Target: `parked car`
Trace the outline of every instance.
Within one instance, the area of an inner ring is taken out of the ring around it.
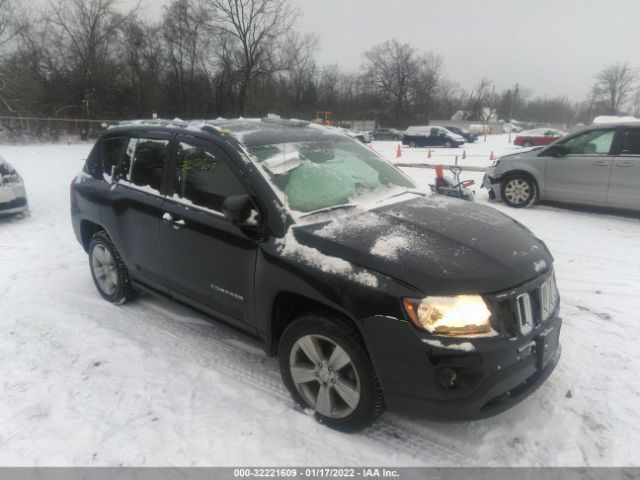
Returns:
[[[409,127],[402,138],[402,144],[411,147],[425,147],[436,146],[450,148],[459,147],[465,143],[464,138],[451,132],[444,128],[436,126],[430,126],[426,127]]]
[[[402,137],[402,133],[398,130],[390,128],[380,128],[370,132],[376,141],[384,140],[399,141]]]
[[[18,173],[7,161],[0,157],[0,215],[7,215],[20,213],[24,213],[28,211],[28,204],[26,192],[23,179]]]
[[[524,147],[541,146],[549,145],[551,143],[566,135],[566,133],[559,130],[546,128],[539,128],[520,133],[515,139],[513,144]]]
[[[452,126],[446,126],[443,128],[445,128],[451,132],[460,136],[464,138],[465,142],[469,143],[473,143],[477,140],[478,136],[465,129],[462,129],[458,127]]]
[[[359,132],[355,131],[345,128],[339,127],[339,130],[353,138],[358,140],[363,143],[369,143],[373,141],[374,137],[368,132]]]
[[[621,208],[640,211],[640,122],[632,123],[601,125],[589,128],[567,136],[547,147],[501,157],[486,172],[483,185],[490,190],[490,196],[503,199],[506,204],[513,207],[526,207],[540,200],[548,200],[588,205]]]
[[[522,400],[548,377],[559,360],[559,298],[554,281],[553,259],[546,246],[527,229],[495,209],[427,193],[377,153],[333,129],[299,121],[239,120],[195,124],[143,121],[110,128],[98,139],[83,169],[71,185],[71,215],[74,233],[85,252],[96,288],[105,300],[118,304],[133,298],[139,290],[172,298],[231,324],[260,340],[268,354],[278,356],[282,379],[297,403],[316,412],[316,419],[337,430],[353,431],[365,427],[387,408],[412,415],[462,419],[491,416]]]

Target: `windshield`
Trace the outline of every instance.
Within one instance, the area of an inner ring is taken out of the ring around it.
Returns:
[[[368,148],[348,138],[333,138],[310,141],[258,146],[250,147],[250,152],[269,177],[271,182],[284,197],[291,210],[305,213],[337,206],[361,204],[373,197],[378,198],[387,196],[401,189],[415,189],[416,185],[403,174]]]

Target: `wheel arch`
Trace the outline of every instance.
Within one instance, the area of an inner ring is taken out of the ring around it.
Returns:
[[[337,320],[348,324],[356,329],[364,343],[364,338],[360,326],[357,321],[342,311],[330,305],[304,295],[291,291],[281,291],[275,295],[272,304],[269,331],[270,337],[265,346],[268,354],[272,356],[277,354],[281,337],[287,327],[298,317],[307,313],[316,312],[322,312],[337,318]]]
[[[100,231],[105,231],[104,227],[96,223],[86,219],[82,219],[80,225],[81,243],[86,253],[88,253],[89,247],[91,240],[96,233]]]

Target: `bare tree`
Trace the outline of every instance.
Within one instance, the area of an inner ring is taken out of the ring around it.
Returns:
[[[168,55],[171,82],[175,87],[178,103],[180,107],[177,113],[191,117],[193,113],[194,101],[194,87],[197,75],[204,69],[206,53],[213,38],[208,33],[209,11],[200,0],[176,0],[165,9],[163,19],[163,33]]]
[[[637,79],[637,73],[626,64],[615,64],[607,67],[596,75],[596,82],[593,87],[593,93],[596,98],[599,98],[606,102],[609,114],[616,114],[620,112],[629,94],[633,91],[635,83]]]
[[[207,0],[213,10],[212,17],[216,19],[214,26],[237,43],[237,49],[234,56],[236,67],[240,74],[237,114],[242,116],[245,112],[247,101],[252,83],[259,77],[274,72],[273,54],[279,40],[293,25],[297,18],[297,11],[292,8],[288,0]]]
[[[364,67],[363,82],[370,95],[377,96],[385,105],[387,112],[391,113],[396,122],[405,116],[414,97],[417,88],[420,82],[420,66],[415,49],[408,44],[402,44],[394,39],[380,44],[364,53],[367,62]]]
[[[127,13],[123,14],[119,13],[115,7],[117,0],[49,0],[50,13],[49,18],[50,23],[56,30],[61,43],[59,47],[67,57],[68,67],[72,69],[77,77],[77,83],[80,88],[82,97],[81,102],[86,115],[91,117],[92,109],[92,103],[97,100],[97,88],[105,79],[110,71],[109,59],[121,28],[135,13],[140,6],[135,7]]]

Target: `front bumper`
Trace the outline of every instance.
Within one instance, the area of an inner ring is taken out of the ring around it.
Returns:
[[[0,186],[0,215],[6,215],[20,213],[24,212],[28,210],[28,204],[26,195],[26,191],[23,184],[4,184]]]
[[[487,189],[490,193],[490,199],[501,199],[500,188],[501,177],[496,175],[495,175],[493,167],[487,168],[487,170],[483,178],[482,187]]]
[[[559,337],[562,322],[556,310],[551,317],[526,335],[512,338],[463,338],[437,341],[428,335],[424,335],[407,322],[400,320],[390,322],[386,317],[371,317],[364,322],[364,336],[383,390],[386,404],[390,410],[418,417],[440,420],[466,420],[483,418],[495,415],[523,400],[547,379],[558,363],[561,353]],[[451,381],[451,372],[455,372],[455,380]]]

